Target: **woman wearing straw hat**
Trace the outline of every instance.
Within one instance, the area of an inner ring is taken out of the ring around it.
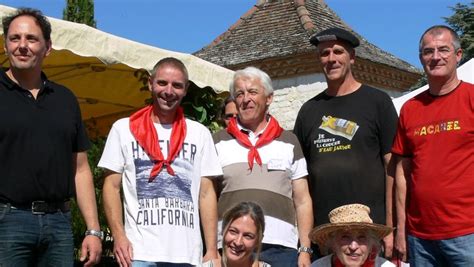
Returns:
[[[318,226],[311,231],[310,236],[311,240],[319,245],[319,247],[332,252],[332,254],[319,259],[312,264],[312,266],[323,267],[337,267],[341,266],[352,267],[360,266],[365,267],[390,267],[396,265],[378,256],[380,248],[380,241],[394,229],[383,225],[373,223],[369,215],[370,208],[361,204],[352,204],[339,207],[333,210],[329,214],[329,219],[330,223]]]

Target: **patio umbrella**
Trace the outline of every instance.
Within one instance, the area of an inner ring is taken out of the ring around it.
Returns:
[[[92,135],[106,135],[111,125],[116,119],[126,116],[145,105],[145,99],[149,98],[150,94],[146,87],[147,74],[160,59],[167,57],[175,57],[181,60],[187,67],[193,90],[209,86],[219,93],[227,90],[229,84],[232,79],[233,71],[224,68],[201,59],[192,55],[162,49],[143,44],[113,35],[82,24],[52,18],[48,18],[52,26],[52,34],[53,52],[43,61],[43,70],[50,79],[71,89],[79,100],[83,119],[87,125],[93,125],[95,131]],[[0,20],[16,10],[0,4]],[[8,68],[8,59],[2,48],[0,55],[0,63],[4,68]],[[4,39],[0,38],[1,46],[4,47]]]

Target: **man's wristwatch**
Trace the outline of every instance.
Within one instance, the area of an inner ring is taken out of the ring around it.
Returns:
[[[91,235],[95,236],[99,238],[103,241],[104,239],[104,232],[99,230],[95,230],[91,229],[92,230],[86,230],[84,234],[86,235],[84,236]]]
[[[309,247],[299,247],[298,250],[298,254],[302,252],[303,252],[307,253],[311,255],[313,254],[313,250]]]

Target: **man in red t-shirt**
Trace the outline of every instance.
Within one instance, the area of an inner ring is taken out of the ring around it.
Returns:
[[[453,30],[446,26],[437,25],[430,28],[422,35],[420,42],[420,59],[428,79],[429,90],[409,100],[402,108],[396,137],[392,148],[397,164],[396,187],[397,227],[395,248],[406,259],[408,242],[408,253],[411,266],[474,266],[474,180],[474,85],[458,80],[456,69],[462,55],[459,38]]]

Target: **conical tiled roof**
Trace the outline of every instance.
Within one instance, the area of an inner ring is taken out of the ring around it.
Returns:
[[[386,76],[397,76],[399,71],[403,77],[395,77],[405,81],[399,83],[396,81],[388,82],[387,87],[402,90],[406,89],[420,77],[420,71],[413,66],[370,43],[341,20],[338,15],[334,12],[321,0],[301,0],[289,1],[261,0],[225,32],[219,36],[209,45],[193,54],[213,63],[233,69],[264,60],[279,58],[289,58],[299,56],[307,60],[308,56],[314,56],[315,48],[309,42],[309,38],[315,33],[334,26],[341,27],[354,33],[360,39],[361,44],[356,50],[356,56],[371,65],[373,70],[378,68],[372,65],[382,65],[386,72]],[[359,66],[360,75],[365,75],[372,72],[365,67]]]

